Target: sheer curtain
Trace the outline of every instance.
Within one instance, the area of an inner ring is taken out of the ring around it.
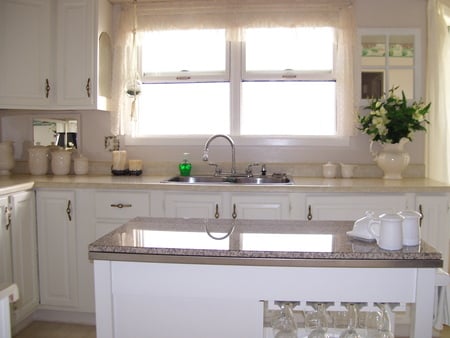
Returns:
[[[337,63],[344,65],[336,75],[338,86],[337,90],[338,124],[338,134],[343,135],[350,135],[355,132],[354,119],[353,60],[355,30],[351,0],[214,0],[168,0],[164,1],[148,0],[137,4],[138,19],[137,24],[138,33],[153,30],[200,28],[229,28],[229,39],[238,41],[244,38],[241,33],[243,28],[254,27],[290,27],[313,26],[331,26],[337,28]],[[118,33],[115,46],[113,73],[113,95],[112,132],[117,135],[130,134],[131,128],[131,107],[132,99],[126,96],[125,87],[130,70],[129,68],[132,45],[133,7],[129,4],[122,4]]]
[[[441,181],[449,182],[450,178],[450,114],[450,98],[448,94],[450,91],[450,52],[449,30],[448,30],[450,15],[450,0],[429,0],[428,5],[428,29],[427,82],[426,91],[427,101],[432,103],[429,117],[430,123],[427,134],[427,142],[426,163],[427,177]]]

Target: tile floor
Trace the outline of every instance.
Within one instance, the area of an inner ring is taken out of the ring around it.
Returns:
[[[96,338],[95,326],[80,325],[76,324],[58,323],[38,321],[35,321],[18,333],[12,337],[17,338]]]
[[[14,335],[14,338],[96,338],[95,330],[94,326],[60,323],[43,322],[39,321],[35,321],[16,335]],[[450,338],[450,327],[446,326],[441,334],[440,338]]]

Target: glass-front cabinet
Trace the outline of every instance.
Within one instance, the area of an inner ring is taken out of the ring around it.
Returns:
[[[420,79],[421,51],[419,35],[419,30],[415,29],[361,29],[359,32],[359,53],[358,57],[360,64],[359,80],[357,78],[357,88],[359,88],[359,99],[366,100],[373,98],[379,98],[385,92],[393,87],[397,87],[405,93],[407,99],[416,99],[422,96],[420,85]]]

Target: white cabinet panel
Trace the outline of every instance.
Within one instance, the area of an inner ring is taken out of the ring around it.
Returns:
[[[285,220],[290,219],[290,200],[288,194],[275,194],[265,193],[263,194],[237,194],[232,196],[231,200],[233,212],[235,212],[238,219],[264,219],[277,220],[275,219]]]
[[[14,323],[19,322],[32,314],[37,307],[39,302],[37,248],[35,208],[35,203],[34,192],[30,191],[15,193],[9,196],[12,215],[11,214],[13,278],[13,280],[18,286],[20,295],[19,299],[14,305]]]
[[[402,194],[328,194],[306,195],[306,209],[307,219],[318,220],[355,220],[364,216],[366,211],[370,210],[375,212],[375,214],[379,214],[387,212],[397,212],[406,209],[408,205],[406,196]]]
[[[217,193],[197,193],[175,192],[169,192],[164,195],[164,207],[165,217],[197,218],[231,218],[231,215],[224,208],[224,198],[223,194]]]
[[[39,261],[40,290],[41,294],[41,304],[45,305],[67,307],[78,307],[77,261],[77,239],[76,235],[77,229],[75,213],[75,193],[72,191],[38,191],[37,195],[38,219]]]
[[[11,241],[11,217],[9,209],[8,200],[7,196],[1,196],[0,199],[0,290],[8,286],[13,282],[12,271]]]

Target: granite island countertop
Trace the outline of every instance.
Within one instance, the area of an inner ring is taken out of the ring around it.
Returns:
[[[373,242],[366,242],[348,237],[346,232],[352,229],[353,223],[348,221],[290,221],[248,220],[216,220],[138,217],[132,220],[89,245],[89,258],[95,260],[128,261],[170,263],[203,264],[269,266],[385,268],[442,267],[442,256],[434,248],[423,242],[418,246],[408,247],[395,251],[382,250]]]

